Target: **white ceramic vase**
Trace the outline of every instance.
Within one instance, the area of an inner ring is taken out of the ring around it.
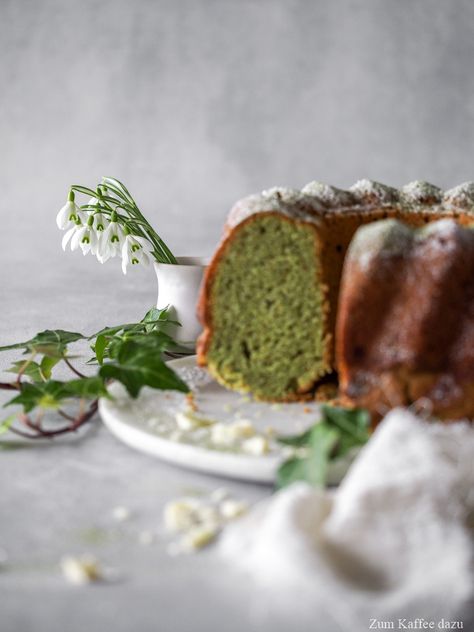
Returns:
[[[178,343],[191,352],[195,349],[196,340],[203,329],[197,318],[196,311],[199,292],[203,277],[208,261],[207,259],[199,257],[177,257],[178,264],[167,264],[155,262],[154,266],[157,277],[158,287],[157,308],[161,309],[169,306],[171,318],[181,323],[180,327],[174,326],[168,331]]]

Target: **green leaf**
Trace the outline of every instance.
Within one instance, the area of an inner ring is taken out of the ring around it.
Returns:
[[[36,383],[22,382],[20,388],[20,393],[4,405],[22,405],[26,414],[37,407],[44,409],[56,409],[60,407],[64,400],[74,398],[95,399],[98,397],[108,395],[102,378],[97,376],[92,377],[81,378],[63,382],[63,381],[52,380]]]
[[[298,435],[289,435],[279,436],[278,439],[279,443],[295,447],[303,447],[308,445],[312,430],[310,429]]]
[[[60,358],[47,356],[44,356],[41,362],[40,367],[40,371],[44,379],[47,380],[51,378],[52,370],[56,364],[60,361]]]
[[[118,196],[131,204],[135,206],[135,203],[131,195],[123,183],[118,180],[114,178],[107,177],[103,177],[102,182],[107,188],[115,192]]]
[[[108,395],[103,378],[99,376],[92,376],[90,377],[74,379],[63,383],[64,397],[79,397],[85,399],[96,399],[100,397]]]
[[[310,440],[310,450],[309,461],[310,477],[307,479],[309,483],[315,486],[323,486],[326,481],[329,463],[333,455],[339,439],[339,432],[324,421],[314,426],[311,433]]]
[[[296,481],[305,481],[314,486],[323,486],[326,480],[328,467],[331,455],[338,441],[338,432],[323,422],[322,422],[315,425],[308,433],[304,433],[307,437],[307,456],[298,457],[296,456],[292,457],[279,468],[277,476],[277,485],[279,488],[284,487]],[[299,444],[300,449],[303,444]]]
[[[308,430],[299,435],[278,437],[278,441],[283,444],[292,446],[299,452],[280,465],[277,475],[277,487],[280,488],[300,480],[306,481],[315,486],[323,486],[327,479],[328,469],[331,462],[341,458],[354,448],[364,445],[369,438],[370,415],[367,411],[360,409],[352,410],[325,405],[321,407],[322,418]]]
[[[156,389],[167,390],[175,390],[183,392],[189,392],[189,388],[163,361],[161,355],[163,348],[163,343],[159,334],[149,334],[140,342],[133,340],[125,340],[115,351],[116,355],[113,362],[105,364],[100,368],[99,373],[103,378],[115,379],[123,384],[132,397],[136,398],[143,386],[149,386]]]
[[[82,334],[58,329],[56,330],[47,330],[37,333],[34,337],[27,341],[4,346],[0,347],[0,352],[15,349],[24,349],[25,352],[38,353],[53,357],[63,357],[67,344],[86,338]]]
[[[4,405],[22,405],[26,414],[36,407],[40,407],[44,409],[55,409],[59,407],[60,402],[64,395],[63,386],[62,382],[51,380],[42,384],[41,382],[36,383],[22,382],[20,388],[20,393]]]
[[[17,374],[18,375],[20,373],[26,377],[29,377],[32,381],[37,382],[42,381],[42,373],[40,364],[31,360],[21,360],[13,363],[11,367],[6,372]]]
[[[162,341],[168,347],[176,347],[176,343],[165,331],[168,325],[181,325],[177,322],[170,319],[169,307],[161,309],[152,308],[147,312],[142,320],[136,323],[128,323],[112,327],[106,327],[97,332],[88,339],[96,338],[91,347],[96,357],[91,359],[89,363],[96,361],[100,364],[103,364],[105,358],[116,358],[121,344],[126,340],[137,339],[144,335],[160,333]],[[146,343],[143,339],[141,342]]]
[[[347,409],[323,405],[322,410],[326,422],[338,430],[339,434],[339,439],[337,453],[337,457],[342,457],[353,448],[365,444],[370,436],[369,430],[370,426],[370,415],[368,411],[364,409]]]
[[[73,190],[82,193],[87,196],[90,197],[96,198],[97,194],[97,192],[87,187],[86,187],[79,185],[72,185],[71,188]]]
[[[106,336],[102,334],[97,336],[93,349],[96,356],[97,362],[102,366],[104,358],[104,353],[109,342]]]
[[[16,414],[14,413],[9,416],[1,422],[0,423],[0,435],[5,433],[8,432],[11,426],[14,422],[16,418]]]
[[[48,356],[44,356],[39,364],[32,360],[22,360],[14,362],[7,372],[17,374],[21,373],[21,375],[29,378],[34,382],[41,382],[50,379],[53,367],[61,360],[61,358]]]

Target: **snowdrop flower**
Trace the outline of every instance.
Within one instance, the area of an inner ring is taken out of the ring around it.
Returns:
[[[107,227],[108,227],[108,223],[109,223],[106,217],[100,212],[93,214],[94,220],[94,227],[97,233],[98,232],[104,232]]]
[[[96,232],[93,227],[93,215],[88,219],[87,224],[78,223],[66,233],[63,239],[62,244],[64,251],[70,239],[70,246],[72,251],[73,251],[80,247],[82,251],[83,255],[85,255],[89,252],[96,254],[98,246],[98,237]]]
[[[75,196],[73,191],[70,191],[67,202],[60,210],[57,215],[56,220],[57,225],[60,230],[63,230],[69,227],[74,226],[77,220],[80,219],[80,212],[75,202]]]
[[[97,252],[97,258],[101,263],[105,263],[109,258],[117,256],[121,254],[122,246],[125,238],[123,229],[112,213],[110,222],[100,236]]]
[[[143,248],[152,249],[152,246],[149,241],[143,238],[126,234],[122,248],[122,270],[125,275],[127,271],[127,267],[129,264],[134,265],[140,264],[147,265],[149,264],[149,256]]]

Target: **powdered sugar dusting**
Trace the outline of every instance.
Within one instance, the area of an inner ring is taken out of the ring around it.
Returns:
[[[357,260],[359,266],[363,269],[367,269],[373,260],[381,255],[391,256],[404,254],[408,252],[413,239],[413,231],[403,223],[393,219],[389,219],[365,225],[358,229],[352,241],[347,255],[348,259]]]
[[[386,204],[399,202],[399,192],[395,189],[386,185],[367,179],[362,179],[355,183],[350,189],[350,190],[359,201],[363,203],[373,204],[377,203]]]
[[[326,206],[331,207],[345,207],[354,206],[357,202],[356,198],[351,193],[323,183],[315,181],[312,181],[306,185],[302,190],[303,193],[313,196]]]
[[[417,180],[402,187],[402,198],[409,204],[426,204],[431,205],[440,203],[444,192],[439,188],[425,181]]]
[[[241,222],[253,214],[267,212],[279,212],[288,216],[311,221],[315,216],[319,216],[324,212],[324,207],[315,197],[307,195],[300,190],[288,188],[276,187],[263,191],[259,194],[250,195],[237,202],[231,210],[228,218],[227,225],[232,227]]]
[[[474,234],[469,230],[461,226],[452,219],[444,219],[435,222],[415,232],[415,240],[416,244],[434,250],[445,252],[454,251],[463,243],[472,247],[474,239]]]
[[[474,182],[466,182],[447,191],[444,195],[444,201],[455,206],[462,208],[470,208],[474,207]]]
[[[418,180],[403,186],[401,190],[367,179],[357,181],[349,190],[344,190],[316,181],[309,182],[302,190],[290,188],[276,187],[246,197],[238,201],[231,210],[226,224],[227,228],[231,228],[256,213],[269,212],[279,212],[289,217],[310,221],[317,221],[326,214],[335,211],[350,212],[354,210],[358,212],[365,209],[369,210],[374,207],[393,207],[407,210],[412,209],[416,210],[422,205],[424,213],[431,208],[441,215],[445,212],[448,216],[455,210],[472,211],[474,221],[474,182],[466,182],[444,193],[441,189],[430,183]]]
[[[408,256],[413,252],[413,248],[429,249],[430,251],[447,252],[457,249],[461,243],[467,243],[468,247],[472,247],[474,240],[474,232],[461,226],[454,219],[442,219],[418,229],[414,229],[397,220],[389,219],[365,225],[358,229],[349,248],[347,259],[356,260],[359,267],[365,272],[374,261],[379,265],[395,256]]]

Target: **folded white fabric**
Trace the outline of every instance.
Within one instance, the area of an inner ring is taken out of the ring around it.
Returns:
[[[472,537],[472,516],[474,512],[474,428],[466,423],[444,424],[426,422],[405,409],[394,409],[384,419],[336,492],[312,489],[304,483],[295,484],[255,507],[249,516],[227,530],[221,542],[221,551],[226,558],[244,568],[258,581],[269,613],[278,608],[280,618],[298,612],[299,630],[312,626],[312,630],[433,629],[418,627],[403,628],[404,624],[422,625],[417,619],[433,622],[435,629],[441,629],[442,621],[450,621],[460,616],[461,608],[473,594]],[[322,628],[315,625],[315,613],[326,618]]]

